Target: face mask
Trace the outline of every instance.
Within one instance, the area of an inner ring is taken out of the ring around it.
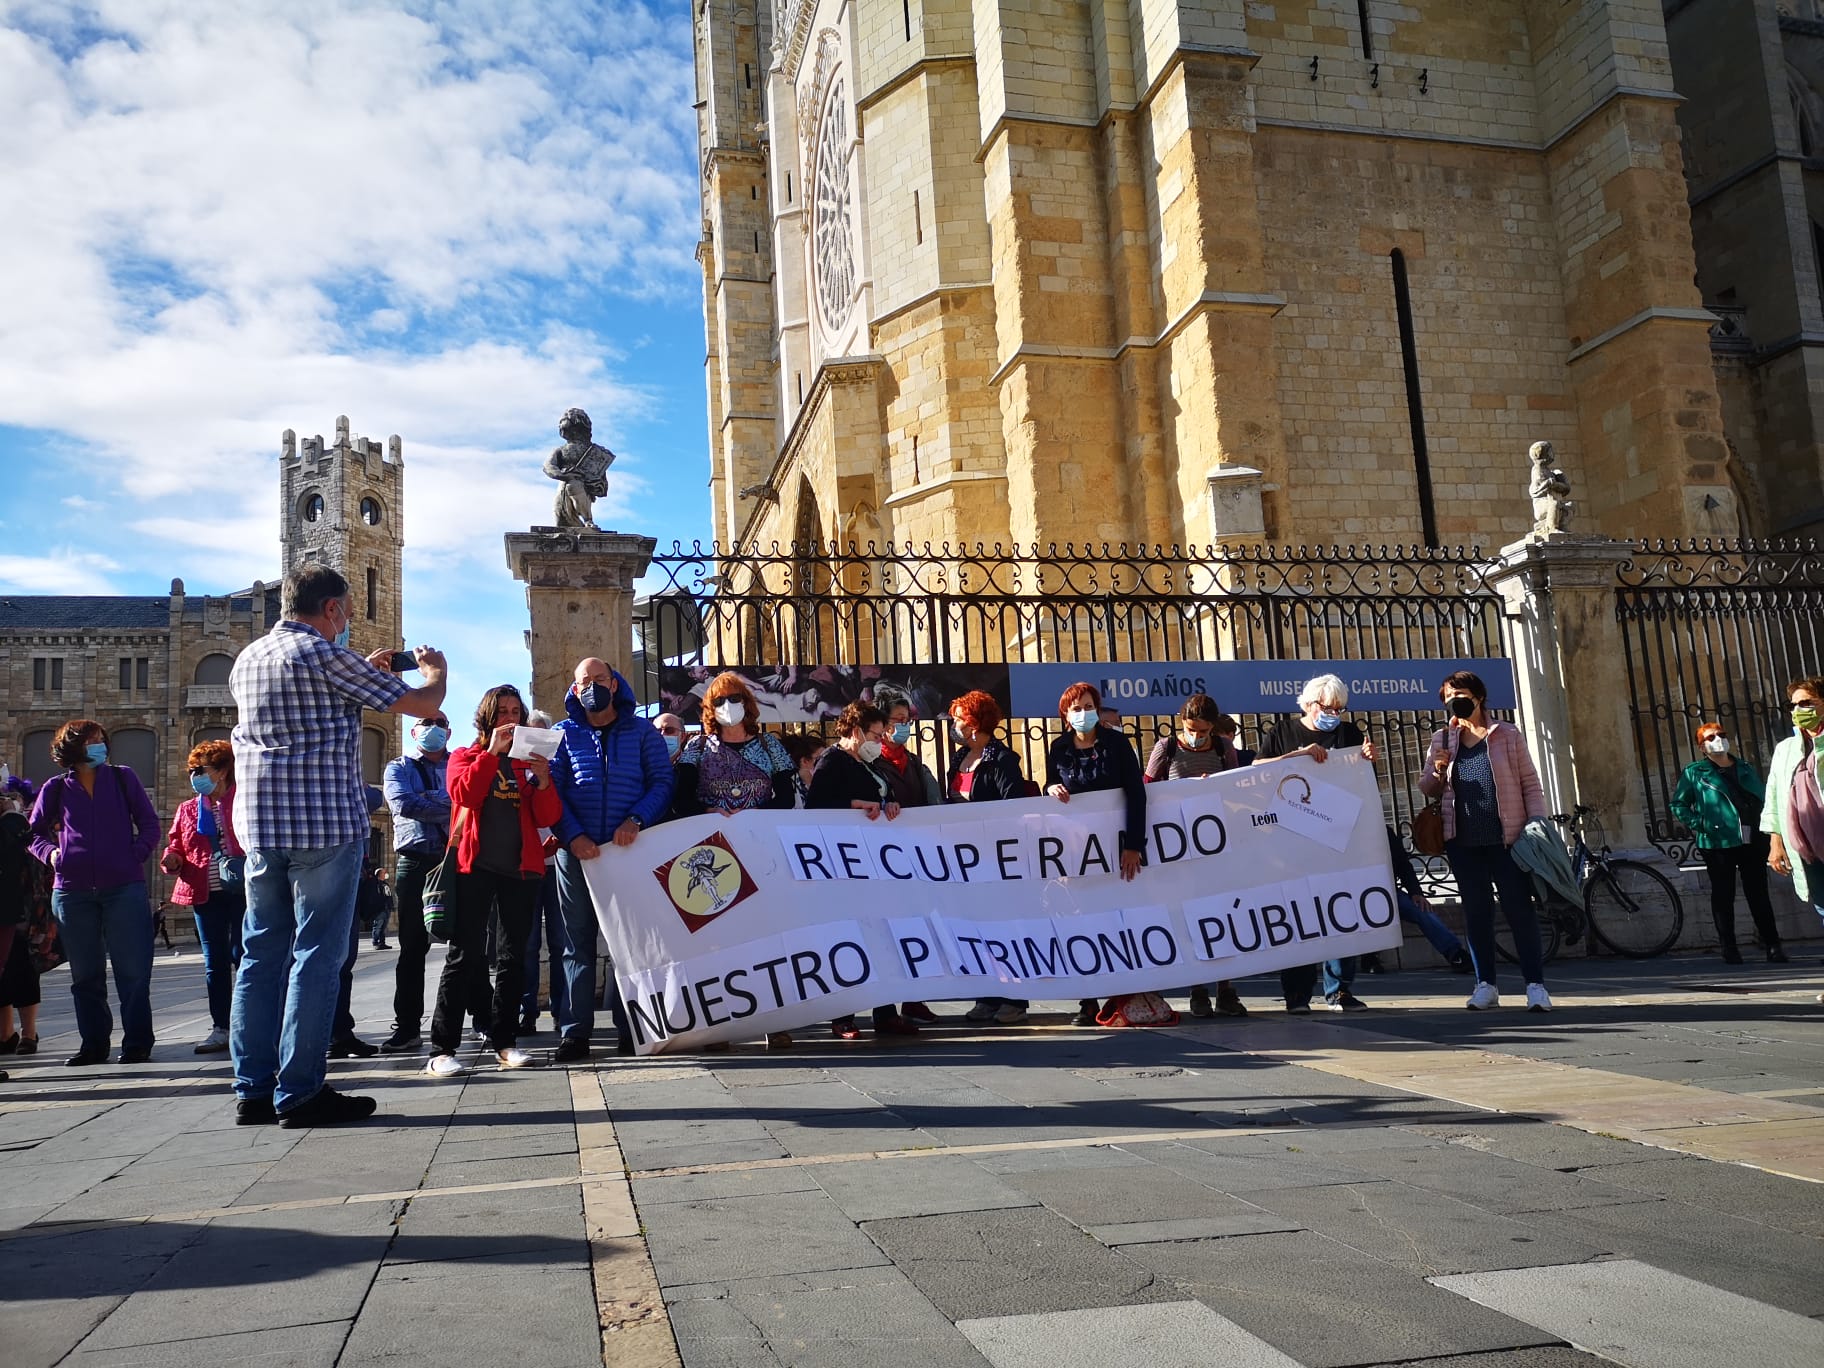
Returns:
[[[595,681],[591,681],[579,687],[577,694],[578,699],[585,712],[598,713],[606,711],[612,702],[612,697],[607,686]]]
[[[190,774],[190,784],[194,792],[200,796],[206,796],[212,793],[216,786],[214,781],[207,773]]]
[[[1805,731],[1813,731],[1819,726],[1820,714],[1817,708],[1810,705],[1801,705],[1793,708],[1790,715],[1795,726]]]
[[[1075,731],[1083,735],[1091,734],[1096,730],[1098,723],[1098,715],[1094,710],[1084,709],[1074,709],[1068,712],[1066,720]]]
[[[726,699],[714,705],[714,715],[718,723],[724,726],[734,726],[744,721],[746,709],[744,702],[738,699]]]
[[[857,752],[858,756],[864,763],[871,764],[880,758],[883,748],[881,742],[870,737],[859,744]]]
[[[1180,742],[1183,748],[1195,751],[1200,751],[1206,748],[1210,743],[1210,736],[1200,736],[1187,731],[1180,733]]]
[[[1335,730],[1341,725],[1342,719],[1340,715],[1327,712],[1320,712],[1314,720],[1313,725],[1317,731],[1328,733]]]
[[[1474,717],[1478,709],[1478,701],[1471,697],[1455,696],[1448,701],[1447,708],[1451,716],[1461,720],[1468,720]]]
[[[1704,743],[1704,748],[1708,753],[1719,756],[1728,754],[1730,750],[1730,742],[1726,737],[1718,736],[1713,736]]]
[[[970,735],[966,728],[960,723],[952,719],[951,724],[951,732],[954,739],[957,744],[966,746],[970,744]]]
[[[891,739],[894,744],[903,747],[909,739],[911,732],[911,727],[909,723],[900,723],[892,726],[891,733]]]
[[[663,736],[668,755],[675,757],[680,751],[682,742],[680,737],[668,734]]]
[[[333,638],[334,645],[345,648],[349,646],[352,620],[345,616],[344,623]]]
[[[444,749],[449,738],[449,731],[439,725],[420,728],[417,734],[421,749],[430,752],[439,752]]]
[[[85,757],[88,763],[94,766],[99,766],[105,764],[108,758],[108,745],[104,742],[96,742],[85,745]]]

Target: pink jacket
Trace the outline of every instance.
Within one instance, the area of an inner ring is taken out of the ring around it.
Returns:
[[[1509,722],[1494,722],[1488,736],[1489,754],[1495,781],[1497,805],[1502,824],[1504,844],[1511,847],[1521,835],[1528,819],[1547,816],[1542,787],[1521,731]],[[1437,758],[1448,754],[1454,761],[1460,734],[1455,728],[1443,728],[1433,734],[1418,788],[1427,798],[1442,797],[1442,830],[1447,841],[1455,837],[1455,801],[1449,785],[1434,772]]]
[[[168,845],[160,867],[177,878],[171,901],[179,905],[200,906],[208,901],[210,892],[208,872],[213,853],[212,844],[197,828],[199,797],[193,797],[180,805],[168,834]],[[233,820],[234,789],[230,787],[217,809],[224,852],[231,856],[241,856],[245,853],[234,831]]]

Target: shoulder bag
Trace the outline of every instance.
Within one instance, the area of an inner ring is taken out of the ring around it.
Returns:
[[[1410,825],[1411,839],[1414,850],[1421,855],[1436,857],[1445,855],[1445,841],[1442,814],[1443,795],[1449,792],[1454,771],[1455,735],[1450,735],[1446,747],[1451,753],[1451,760],[1444,777],[1444,786],[1438,797],[1428,800],[1425,807],[1413,816]]]
[[[426,876],[422,896],[422,914],[427,935],[432,941],[449,942],[454,931],[456,887],[459,871],[458,858],[459,842],[458,835],[464,818],[470,814],[467,808],[459,808],[452,824],[448,844],[441,860]]]

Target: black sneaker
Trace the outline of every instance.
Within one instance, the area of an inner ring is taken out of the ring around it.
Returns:
[[[1473,972],[1473,959],[1465,952],[1460,950],[1449,961],[1449,965],[1454,973],[1463,974]]]
[[[120,1054],[118,1062],[123,1065],[134,1065],[149,1062],[152,1056],[151,1048],[147,1047],[129,1050],[123,1048]]]
[[[394,1030],[391,1034],[378,1048],[381,1052],[398,1053],[418,1050],[422,1045],[422,1037],[420,1029],[415,1027],[409,1028],[401,1027]]]
[[[336,1126],[364,1121],[373,1115],[377,1107],[375,1098],[342,1094],[327,1085],[308,1100],[279,1115],[278,1124],[285,1129],[293,1129]]]
[[[1360,956],[1358,966],[1361,972],[1372,974],[1380,974],[1385,972],[1385,967],[1378,953],[1371,952]]]
[[[1330,1011],[1352,1011],[1365,1010],[1367,1005],[1346,989],[1326,996],[1325,1001]]]
[[[537,1034],[537,1013],[522,1015],[519,1021],[518,1029],[520,1034]]]
[[[1287,1014],[1309,1015],[1312,1009],[1309,1000],[1301,1001],[1294,1001],[1288,1000],[1286,1006]]]
[[[105,1047],[92,1049],[85,1046],[75,1055],[65,1061],[67,1067],[81,1067],[100,1064],[108,1061],[110,1051]]]
[[[1731,948],[1725,948],[1722,952],[1721,957],[1724,964],[1729,965],[1742,965],[1744,961],[1739,949]]]
[[[359,1058],[371,1057],[379,1052],[379,1047],[351,1035],[332,1040],[328,1055],[330,1059]]]
[[[1789,962],[1789,957],[1781,945],[1776,944],[1768,948],[1766,955],[1766,959],[1768,963],[1784,964]]]
[[[553,1055],[554,1062],[561,1063],[573,1062],[589,1058],[591,1053],[590,1042],[579,1038],[566,1037],[557,1046]]]
[[[277,1118],[271,1098],[239,1099],[236,1106],[236,1124],[240,1126],[264,1125],[276,1123]]]

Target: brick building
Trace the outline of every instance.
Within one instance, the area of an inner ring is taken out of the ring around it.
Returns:
[[[1502,545],[1526,529],[1526,447],[1549,438],[1575,486],[1579,529],[1619,535],[1729,535],[1744,529],[1693,255],[1666,22],[1656,0],[695,0],[714,529],[721,539],[1197,543],[1226,539]]]
[[[94,717],[110,730],[112,759],[136,770],[165,822],[190,793],[184,759],[202,739],[227,738],[235,720],[227,679],[238,651],[279,621],[281,595],[276,581],[216,596],[191,595],[182,580],[172,580],[168,596],[0,596],[0,676],[9,683],[0,705],[0,758],[35,782],[55,774],[49,747],[56,728],[69,718]],[[383,450],[378,442],[349,438],[348,418],[339,418],[334,446],[309,437],[299,450],[292,431],[284,432],[280,464],[280,562],[288,567],[313,558],[339,568],[352,584],[356,617],[351,644],[363,653],[401,642],[401,559],[403,532],[403,460],[398,436]],[[399,752],[396,719],[374,713],[363,731],[363,761],[369,780],[378,783],[386,759]]]

